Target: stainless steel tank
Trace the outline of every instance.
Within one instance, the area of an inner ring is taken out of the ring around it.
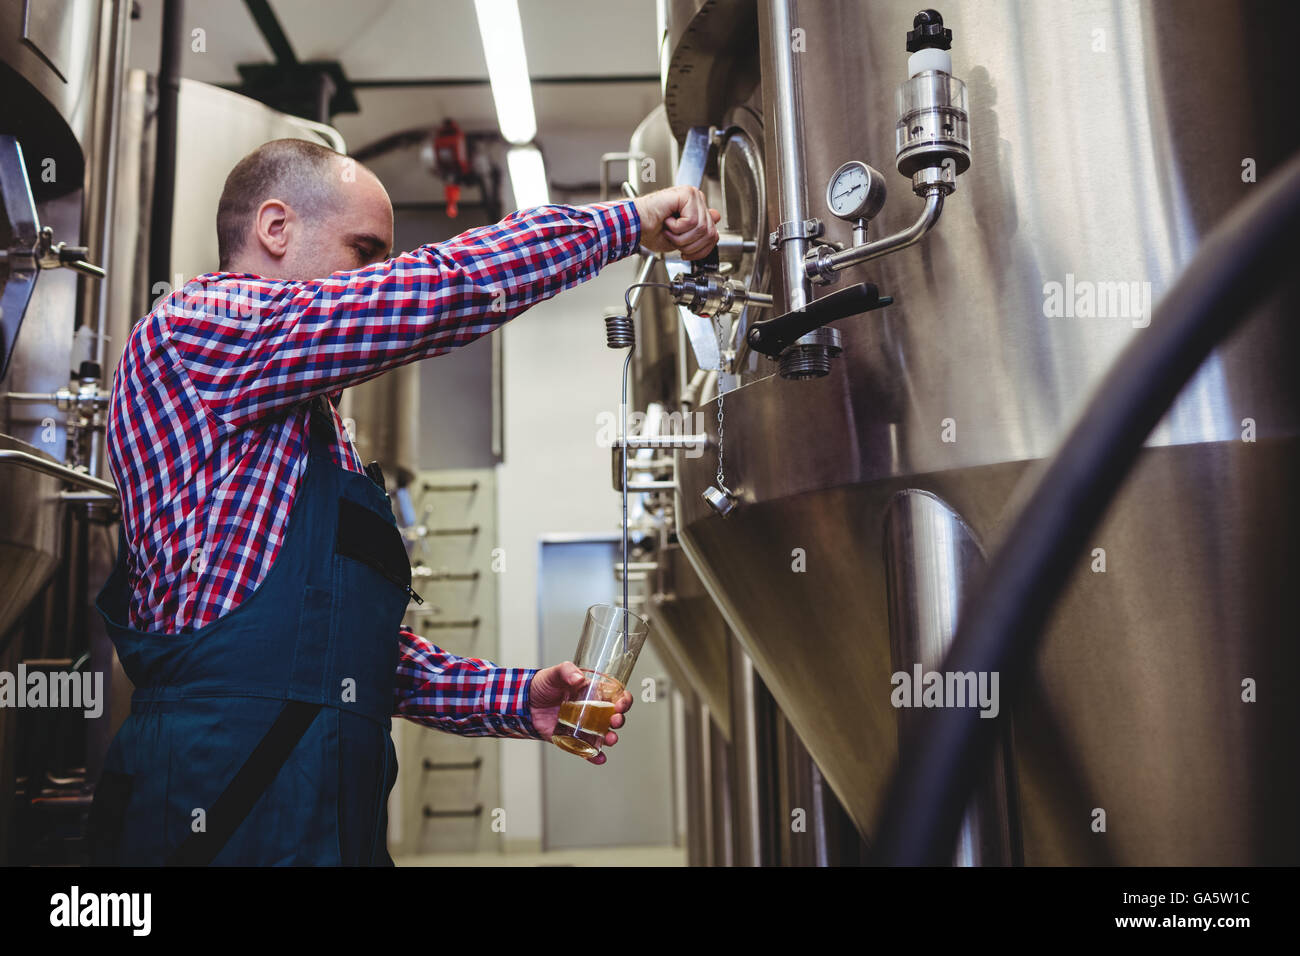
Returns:
[[[96,476],[99,444],[91,427],[74,440],[67,423],[83,411],[92,420],[93,375],[68,387],[84,361],[97,357],[93,323],[78,328],[78,303],[92,300],[95,284],[64,268],[33,268],[31,234],[10,228],[17,207],[35,208],[21,219],[51,229],[54,243],[89,247],[88,259],[103,264],[102,237],[93,226],[103,194],[93,190],[90,157],[98,155],[120,59],[127,10],[118,0],[75,0],[58,4],[0,0],[0,133],[15,140],[26,162],[18,164],[10,147],[0,159],[5,223],[0,226],[0,244],[6,253],[0,266],[3,300],[0,389],[0,670],[13,671],[20,660],[76,658],[85,648],[87,619],[84,594],[77,593],[93,572],[94,553],[106,550],[84,516],[97,506],[84,499],[102,496],[105,485],[93,479],[77,482],[99,488],[99,492],[68,492],[66,463],[76,461]],[[21,816],[15,804],[17,740],[32,731],[20,710],[0,710],[0,860],[13,861],[12,846],[36,840],[47,818],[38,814],[74,811],[89,801],[76,785],[83,764],[79,745],[70,741],[56,752],[43,752],[26,785]],[[64,780],[52,797],[45,770]],[[95,730],[87,723],[87,742]],[[24,184],[18,166],[26,167]]]
[[[62,5],[42,5],[2,0],[0,14],[6,26],[0,34],[0,97],[6,105],[0,119],[0,132],[15,137],[23,154],[27,182],[24,188],[16,169],[5,169],[2,181],[6,211],[33,201],[39,224],[52,228],[55,239],[75,246],[80,239],[85,155],[90,148],[94,79],[100,10],[93,0],[78,0]],[[10,314],[2,316],[5,373],[0,379],[0,445],[55,464],[64,461],[66,440],[62,413],[55,403],[13,398],[51,394],[68,386],[77,362],[74,345],[78,276],[67,269],[39,269],[31,285],[31,295],[19,325],[22,299],[5,298]],[[0,464],[0,639],[54,574],[59,558],[60,482],[7,460]],[[0,288],[23,281],[15,260],[8,256],[0,266]],[[0,223],[0,234],[9,245],[8,229]]]
[[[788,726],[677,540],[673,495],[666,493],[633,496],[630,514],[635,528],[647,517],[658,538],[647,554],[655,560],[644,610],[654,624],[652,634],[684,697],[687,840],[691,864],[752,865],[779,863],[857,862],[860,841],[839,804],[826,790],[812,759]],[[637,312],[637,345],[632,354],[633,406],[639,410],[672,409],[682,415],[659,432],[700,432],[698,403],[707,379],[686,340],[701,330],[712,335],[708,322],[679,310],[665,289],[644,289]],[[750,240],[763,231],[762,127],[755,100],[756,76],[748,102],[728,110],[727,135],[721,139],[717,157],[698,169],[699,183],[727,216],[722,225],[729,232]],[[626,179],[638,192],[668,186],[683,169],[664,108],[659,107],[640,124],[631,139]],[[729,275],[761,283],[767,255],[761,248],[728,258]],[[668,468],[639,473],[631,480],[672,478],[671,461]],[[662,264],[656,264],[647,277],[661,283],[669,278]],[[787,825],[791,809],[807,813],[797,829]]]
[[[953,37],[953,73],[967,82],[973,159],[934,230],[916,246],[847,271],[843,282],[874,281],[895,304],[837,324],[844,347],[823,379],[787,381],[768,363],[725,396],[727,472],[740,505],[722,520],[700,499],[717,463],[677,452],[680,541],[785,714],[868,840],[897,753],[898,713],[891,704],[891,583],[916,577],[888,574],[886,516],[899,491],[933,495],[988,551],[1016,509],[1016,487],[1053,449],[1113,358],[1137,334],[1204,234],[1298,143],[1295,125],[1286,121],[1291,64],[1281,41],[1294,17],[1285,3],[957,0],[940,5]],[[1300,702],[1284,685],[1299,663],[1288,596],[1299,567],[1296,334],[1281,297],[1206,363],[1153,436],[1059,608],[1035,668],[1033,692],[1014,709],[1007,773],[1026,864],[1294,864],[1300,858],[1299,785],[1290,752]],[[894,166],[897,86],[908,77],[904,40],[918,5],[900,0],[805,0],[791,4],[808,214],[827,224],[828,239],[851,243],[850,227],[830,214],[822,194],[829,175],[849,158],[884,169],[890,195],[872,237],[906,227],[922,207]],[[777,155],[773,60],[772,1],[671,4],[665,102],[676,135],[697,124],[719,124],[748,95],[744,69],[760,62],[766,155]],[[777,171],[768,163],[766,221],[783,221]],[[778,302],[788,295],[785,268],[770,269]],[[715,399],[702,420],[716,441]],[[1258,682],[1256,702],[1243,701],[1243,681]],[[1135,292],[1127,306],[1115,307],[1118,285]],[[1107,831],[1093,830],[1096,809],[1106,810]]]

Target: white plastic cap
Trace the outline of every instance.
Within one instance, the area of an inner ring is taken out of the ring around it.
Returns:
[[[915,76],[925,71],[936,70],[951,74],[952,70],[951,56],[948,51],[935,48],[924,48],[910,55],[908,63],[909,76]]]

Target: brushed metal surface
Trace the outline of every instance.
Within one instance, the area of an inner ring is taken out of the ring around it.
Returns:
[[[901,674],[912,680],[919,665],[925,674],[941,667],[955,635],[960,611],[986,572],[986,557],[976,536],[957,512],[935,494],[909,488],[893,496],[886,507],[883,532],[891,654],[894,676]],[[957,866],[1009,865],[1015,862],[1014,820],[1008,812],[1005,739],[965,812],[952,861]],[[978,683],[965,690],[967,706],[999,706],[999,685],[993,683],[993,674],[973,675]],[[907,733],[924,721],[927,710],[899,709],[900,749],[906,748]],[[918,705],[923,688],[913,680],[910,687],[910,707]]]
[[[699,500],[715,463],[678,454],[680,539],[772,693],[865,836],[896,756],[897,715],[889,704],[890,658],[881,542],[883,511],[894,492],[912,487],[943,496],[989,546],[997,542],[1023,473],[1050,453],[1118,351],[1142,330],[1150,311],[1055,314],[1050,285],[1111,295],[1122,282],[1157,300],[1208,230],[1249,190],[1242,163],[1252,159],[1261,178],[1298,144],[1295,125],[1275,122],[1286,101],[1273,77],[1289,75],[1288,54],[1247,30],[1263,16],[1290,17],[1284,4],[1084,2],[1037,4],[957,0],[941,10],[954,32],[954,72],[968,83],[974,156],[936,229],[917,246],[846,272],[844,281],[875,281],[895,305],[837,325],[846,343],[828,378],[808,383],[765,377],[726,394],[727,474],[741,505],[723,522]],[[1017,794],[1026,863],[1238,864],[1300,861],[1300,832],[1292,810],[1300,791],[1289,747],[1300,705],[1278,682],[1298,665],[1288,593],[1300,567],[1300,516],[1291,491],[1297,480],[1297,331],[1284,310],[1294,285],[1208,360],[1159,427],[1097,538],[1108,569],[1080,566],[1037,663],[1034,694],[1012,717]],[[827,222],[829,239],[851,242],[850,227],[828,216],[821,187],[836,167],[852,157],[892,170],[895,88],[907,75],[903,37],[916,10],[910,3],[827,0],[797,9],[808,53],[802,74],[809,213]],[[873,238],[905,227],[921,209],[900,178],[887,174],[892,197],[872,227]],[[1246,678],[1273,689],[1253,704],[1241,701]],[[1107,810],[1109,830],[1095,834],[1089,826],[1094,808]],[[1242,441],[1244,419],[1252,419],[1256,441]],[[704,404],[704,424],[714,434],[713,403]],[[776,192],[768,164],[769,218]],[[773,293],[785,279],[773,268]]]
[[[33,599],[50,581],[58,564],[60,548],[60,479],[24,468],[0,465],[0,639],[4,638],[19,616],[25,612]],[[36,447],[6,435],[0,435],[0,450],[13,450],[54,460]]]
[[[664,103],[673,134],[681,141],[691,127],[717,124],[726,107],[745,100],[758,85],[756,0],[668,0],[667,64],[664,76]]]
[[[80,188],[84,166],[83,154],[89,150],[92,98],[100,8],[99,0],[64,0],[58,3],[40,3],[35,0],[0,0],[0,91],[7,105],[0,119],[0,131],[20,136],[29,155],[29,170],[39,200]],[[41,179],[42,163],[49,159],[55,160],[55,177]]]
[[[58,492],[63,486],[61,480],[11,465],[0,467],[0,638],[5,634],[51,579],[62,555]],[[15,340],[7,372],[0,384],[0,393],[15,392],[47,394],[68,385],[71,372],[77,279],[72,270],[58,269],[38,273],[20,333]],[[0,448],[19,450],[62,464],[66,447],[65,415],[52,403],[2,400],[0,404]],[[41,223],[54,227],[56,236],[75,238],[80,219],[80,192],[37,204]]]
[[[712,600],[695,581],[701,593],[694,595],[658,595],[646,605],[646,615],[653,623],[652,642],[665,658],[671,659],[676,670],[694,692],[700,695],[710,709],[724,736],[731,739],[730,692],[727,665],[726,625]]]

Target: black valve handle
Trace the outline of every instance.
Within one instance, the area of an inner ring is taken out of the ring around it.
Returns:
[[[801,337],[833,321],[861,314],[891,304],[893,297],[879,295],[877,287],[871,283],[858,283],[808,303],[805,307],[752,325],[747,334],[749,345],[755,351],[775,358]]]
[[[691,268],[691,274],[696,275],[708,273],[717,273],[720,269],[720,261],[716,244],[703,258],[690,260]]]

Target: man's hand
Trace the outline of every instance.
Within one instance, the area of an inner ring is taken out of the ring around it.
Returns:
[[[555,733],[560,703],[568,699],[570,692],[581,688],[588,678],[573,662],[566,661],[561,664],[539,670],[534,676],[529,692],[530,714],[533,725],[537,731],[548,738]],[[625,690],[619,700],[615,702],[615,713],[610,722],[611,728],[620,728],[625,722],[624,715],[632,706],[632,695]],[[605,746],[614,746],[618,740],[618,735],[611,730],[604,738]],[[601,752],[587,760],[597,765],[603,764],[608,758]]]
[[[688,186],[674,186],[637,197],[634,201],[641,221],[641,244],[650,251],[662,253],[680,251],[683,258],[689,260],[704,258],[718,242],[717,222],[722,218],[720,212],[709,208],[702,190]]]

